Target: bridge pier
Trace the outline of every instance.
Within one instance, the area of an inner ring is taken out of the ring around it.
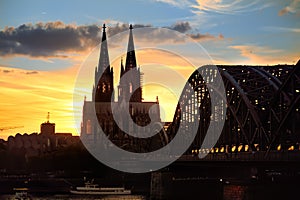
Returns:
[[[220,162],[196,161],[194,162],[175,162],[166,169],[150,173],[151,175],[150,200],[165,200],[170,199],[174,200],[181,199],[213,199],[217,200],[245,199],[251,200],[262,199],[273,199],[289,197],[300,194],[297,189],[300,185],[300,179],[299,162],[293,163],[269,162]]]
[[[151,179],[150,198],[152,200],[161,200],[170,199],[171,195],[172,188],[171,187],[172,183],[171,172],[157,171],[151,173]]]

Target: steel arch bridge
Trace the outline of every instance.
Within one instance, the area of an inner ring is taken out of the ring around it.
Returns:
[[[223,129],[214,131],[221,131],[221,134],[213,148],[208,149],[203,148],[203,144],[209,124],[218,119],[221,115],[212,112],[210,94],[204,77],[211,79],[216,79],[214,71],[205,70],[200,73],[196,70],[189,78],[187,83],[181,95],[173,120],[167,131],[170,140],[175,137],[179,126],[186,127],[186,132],[193,131],[189,126],[190,121],[199,120],[199,126],[197,129],[197,134],[191,146],[186,152],[187,155],[203,153],[216,154],[226,154],[249,152],[253,153],[260,152],[266,159],[274,152],[295,152],[300,151],[300,59],[296,65],[256,66],[245,66],[239,65],[235,66],[219,65],[217,67],[225,87],[227,112]]]

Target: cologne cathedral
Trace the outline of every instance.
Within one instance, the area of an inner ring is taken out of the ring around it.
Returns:
[[[95,69],[95,82],[93,88],[92,101],[84,101],[82,122],[81,129],[81,137],[92,142],[99,142],[103,136],[100,132],[104,132],[107,138],[113,143],[124,150],[138,153],[143,152],[148,152],[153,151],[165,145],[167,141],[166,136],[162,128],[158,97],[156,97],[156,101],[152,102],[145,102],[142,97],[141,76],[141,72],[137,65],[136,57],[134,48],[133,29],[132,25],[129,26],[129,38],[125,66],[123,65],[123,61],[121,58],[120,71],[120,79],[117,94],[115,94],[114,87],[114,74],[113,69],[110,65],[105,24],[103,26],[102,40],[100,50],[100,55],[98,65]],[[118,108],[118,112],[130,113],[128,117],[122,114],[114,114],[112,107]],[[138,134],[147,135],[154,131],[158,133],[151,137],[136,137]],[[132,136],[131,132],[137,133],[137,135]],[[115,101],[115,95],[117,95],[117,101]],[[152,124],[151,127],[146,125]],[[96,113],[96,117],[92,116]],[[103,131],[99,130],[100,127]]]

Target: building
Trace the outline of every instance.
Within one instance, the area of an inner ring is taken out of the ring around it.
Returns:
[[[144,102],[142,97],[141,78],[140,68],[137,67],[133,35],[133,28],[131,24],[129,27],[129,38],[125,66],[123,65],[123,61],[121,58],[120,71],[120,79],[117,94],[117,101],[114,100],[114,76],[113,69],[110,65],[107,43],[106,28],[104,23],[103,27],[102,40],[100,50],[100,55],[98,65],[95,70],[95,83],[93,87],[92,101],[84,101],[81,133],[81,137],[92,142],[100,142],[103,135],[99,129],[100,128],[110,140],[117,146],[129,151],[136,152],[147,152],[157,149],[159,145],[154,145],[159,139],[161,135],[159,134],[150,138],[140,138],[132,136],[126,133],[137,132],[143,134],[147,134],[156,129],[160,129],[161,123],[158,96],[155,102]],[[118,108],[118,113],[113,112],[112,108]],[[123,113],[129,113],[129,116]],[[147,126],[151,123],[151,127]],[[95,112],[97,117],[95,117]]]
[[[49,121],[50,117],[50,113],[48,111],[47,120],[47,121],[43,123],[42,123],[40,128],[41,130],[41,134],[46,135],[54,135],[55,133],[55,123],[50,123]]]
[[[5,144],[7,147],[8,152],[12,155],[19,155],[28,159],[28,158],[41,156],[55,152],[59,151],[63,151],[67,148],[72,146],[81,147],[81,143],[78,136],[74,136],[70,133],[55,133],[55,123],[51,123],[49,120],[49,112],[48,114],[47,121],[40,125],[40,133],[34,133],[28,134],[26,133],[22,135],[18,133],[14,136],[9,136],[7,141]],[[1,150],[1,141],[0,139],[0,152]]]

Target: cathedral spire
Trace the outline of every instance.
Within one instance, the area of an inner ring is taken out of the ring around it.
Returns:
[[[102,73],[107,70],[108,71],[110,70],[110,66],[108,50],[107,43],[106,34],[106,30],[105,32],[106,27],[104,23],[102,29],[103,29],[102,38],[100,53],[99,61],[98,66],[98,73]]]
[[[132,24],[130,24],[129,28],[130,30],[129,35],[129,39],[127,51],[126,62],[125,67],[125,71],[129,71],[131,69],[136,68],[136,59],[134,45],[132,29],[133,29]]]
[[[123,57],[121,57],[121,66],[120,79],[122,77],[125,71],[124,69],[123,62]]]
[[[140,80],[141,80],[141,76],[140,69],[137,68],[136,58],[135,53],[133,37],[132,29],[133,29],[132,25],[130,23],[129,30],[129,38],[127,52],[125,65],[125,69],[124,70],[123,63],[121,60],[120,80],[118,94],[118,101],[122,103],[122,100],[133,102],[142,102],[142,92]],[[126,76],[122,76],[125,75],[126,73]]]
[[[106,27],[104,23],[103,25],[102,40],[100,50],[100,55],[97,69],[95,71],[95,86],[93,94],[93,99],[97,102],[110,102],[113,98],[114,100],[113,87],[113,70],[110,66],[108,50],[107,44],[106,31],[105,32]]]

